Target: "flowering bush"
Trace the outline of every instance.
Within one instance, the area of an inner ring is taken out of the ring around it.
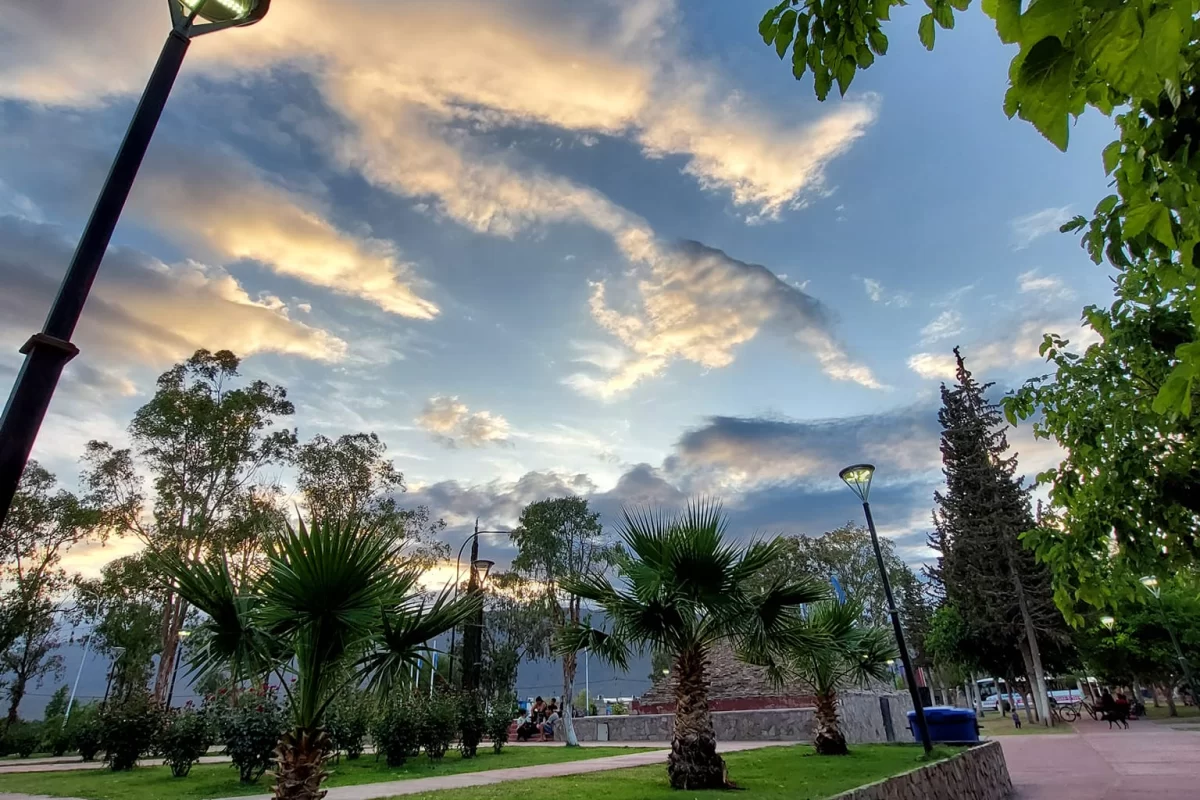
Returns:
[[[478,746],[483,737],[487,722],[483,709],[473,693],[463,693],[457,701],[457,720],[459,731],[459,751],[464,759],[474,758],[477,754]]]
[[[189,773],[192,766],[205,753],[212,744],[211,731],[208,715],[205,711],[197,711],[190,702],[185,708],[170,713],[165,720],[158,748],[175,777],[185,777]]]
[[[507,743],[512,722],[520,716],[520,709],[510,700],[501,700],[497,699],[487,717],[486,731],[488,736],[491,740],[494,752],[498,754],[502,751],[503,746]]]
[[[355,691],[347,691],[332,704],[327,713],[325,727],[335,751],[339,753],[345,752],[349,760],[357,759],[361,754],[370,723],[370,709],[363,692]]]
[[[99,719],[99,734],[100,746],[105,752],[105,760],[113,771],[122,771],[132,769],[140,758],[150,752],[162,730],[163,714],[146,692],[136,692],[126,699],[118,703],[111,703],[100,712]]]
[[[408,757],[419,752],[420,743],[418,726],[419,722],[418,701],[414,698],[397,692],[382,701],[371,724],[371,733],[377,752],[385,754],[387,766],[398,767],[403,765]]]
[[[225,745],[225,754],[229,755],[243,783],[254,783],[274,762],[276,745],[286,726],[286,711],[279,698],[277,688],[265,685],[248,689],[223,690],[211,698],[208,707],[216,716],[220,739]]]

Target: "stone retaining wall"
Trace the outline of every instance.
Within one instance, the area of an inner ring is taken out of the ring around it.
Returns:
[[[1012,796],[1012,785],[1000,744],[996,740],[966,750],[952,758],[837,795],[833,800],[1005,800]]]
[[[866,693],[848,693],[839,700],[839,711],[842,731],[850,743],[864,743],[913,740],[907,729],[906,714],[911,705],[906,694],[879,695]],[[813,708],[786,708],[739,711],[716,711],[711,713],[717,741],[811,741],[815,724]],[[636,714],[632,715],[584,717],[573,720],[577,736],[582,741],[643,741],[666,742],[672,738],[674,714]],[[888,719],[884,715],[881,697],[886,700]]]

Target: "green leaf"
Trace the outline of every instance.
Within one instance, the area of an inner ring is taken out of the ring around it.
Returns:
[[[870,49],[864,45],[858,45],[855,59],[859,67],[863,69],[869,68],[874,62],[874,55]]]
[[[918,32],[920,41],[925,48],[930,51],[934,48],[935,38],[934,18],[932,13],[927,13],[921,17],[918,28]]]
[[[872,29],[868,35],[869,46],[877,55],[881,56],[886,55],[888,44],[888,38],[880,29]]]
[[[1041,133],[1061,150],[1066,151],[1068,136],[1068,116],[1073,74],[1074,55],[1065,49],[1058,38],[1051,36],[1041,40],[1030,49],[1021,64],[1015,87],[1019,92],[1020,116],[1033,124]]]
[[[832,76],[828,68],[823,67],[818,70],[814,70],[814,81],[816,94],[819,100],[824,101],[827,97],[832,84]]]
[[[1122,150],[1122,142],[1119,140],[1111,143],[1103,149],[1103,163],[1106,175],[1111,173],[1115,170],[1119,163]]]
[[[798,38],[795,43],[793,50],[793,74],[796,79],[800,79],[803,75],[807,66],[808,50],[808,43],[802,38]]]
[[[879,20],[890,21],[890,9],[893,3],[892,0],[874,0],[873,5],[874,16]]]
[[[1151,236],[1170,247],[1174,250],[1175,240],[1171,227],[1170,213],[1163,204],[1155,202],[1147,202],[1131,208],[1125,218],[1122,233],[1124,239],[1129,240],[1135,238],[1144,232],[1149,232]]]
[[[837,74],[837,78],[840,94],[844,96],[852,81],[856,73],[857,67],[855,61],[852,57],[846,56],[839,62]]]
[[[1020,17],[1020,29],[1019,38],[1023,45],[1034,44],[1047,37],[1053,36],[1064,42],[1077,18],[1077,11],[1073,4],[1067,0],[1035,0]]]
[[[1150,234],[1158,241],[1172,250],[1176,249],[1177,244],[1172,225],[1172,220],[1170,212],[1165,206],[1157,205],[1159,211],[1152,221],[1149,230]]]
[[[970,0],[948,0],[953,7],[953,8],[959,11],[967,11],[970,4]]]
[[[792,9],[788,9],[781,16],[777,31],[775,38],[775,45],[779,58],[782,59],[786,53],[793,39],[795,32],[795,25],[797,17],[797,12]]]
[[[1142,74],[1145,59],[1141,51],[1142,33],[1136,8],[1126,4],[1119,9],[1106,14],[1092,26],[1083,42],[1083,57],[1092,64],[1097,74],[1120,92],[1127,95],[1133,92]]]
[[[1161,78],[1178,80],[1182,49],[1186,43],[1184,24],[1172,8],[1159,8],[1145,22],[1143,42],[1146,46],[1146,55],[1150,69]]]
[[[1186,398],[1190,414],[1190,397],[1194,374],[1194,370],[1190,364],[1178,364],[1160,390],[1153,403],[1152,410],[1162,416],[1182,407]]]
[[[1062,233],[1068,233],[1083,228],[1088,224],[1088,220],[1084,217],[1080,215],[1077,215],[1069,221],[1060,226],[1059,231]]]
[[[1010,44],[1021,40],[1021,0],[983,0],[981,6],[984,13],[995,21],[998,35],[1003,43]]]
[[[1100,201],[1097,205],[1094,212],[1097,216],[1111,213],[1119,201],[1118,195],[1110,194]]]
[[[790,4],[790,0],[786,0],[767,12],[760,22],[759,28],[759,32],[762,37],[765,44],[770,45],[775,39],[777,27],[776,20],[779,16]]]
[[[954,13],[952,8],[947,0],[937,0],[933,9],[934,18],[938,25],[944,29],[953,29],[955,22]]]

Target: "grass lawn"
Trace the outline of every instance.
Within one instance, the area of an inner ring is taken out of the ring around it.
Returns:
[[[758,750],[725,754],[730,778],[746,791],[736,796],[756,800],[816,800],[913,769],[925,763],[922,750],[916,745],[855,745],[848,757],[818,757],[808,745],[787,747],[768,747]],[[606,800],[689,800],[696,798],[730,798],[731,794],[721,791],[690,791],[681,794],[669,788],[665,764],[543,779],[527,793],[514,784],[506,783],[404,796],[403,800],[507,800],[519,796],[602,798]],[[935,761],[948,757],[957,749],[940,747],[934,750]]]
[[[1018,735],[1036,735],[1074,733],[1074,728],[1068,723],[1059,723],[1049,728],[1037,723],[1029,723],[1022,710],[1021,715],[1022,726],[1019,730],[1015,728],[1010,717],[1001,716],[995,713],[988,713],[979,722],[982,737],[988,737]]]
[[[7,774],[0,775],[0,791],[103,800],[194,800],[271,792],[271,776],[266,774],[256,784],[242,785],[235,770],[230,764],[195,765],[187,778],[174,779],[167,767],[141,767],[129,772],[115,773],[104,770],[87,770]],[[433,764],[423,755],[409,760],[402,768],[388,768],[383,760],[376,762],[373,755],[365,755],[355,761],[345,760],[328,766],[330,776],[325,785],[331,787],[510,768],[595,758],[639,752],[649,748],[603,747],[570,748],[562,747],[508,747],[499,755],[481,749],[477,759],[464,760],[453,750],[439,763]]]
[[[1200,709],[1195,706],[1187,706],[1177,703],[1176,708],[1179,716],[1173,718],[1169,716],[1169,710],[1165,703],[1161,707],[1156,708],[1152,705],[1146,705],[1146,714],[1145,718],[1159,722],[1176,722],[1186,719],[1195,719],[1200,716]]]

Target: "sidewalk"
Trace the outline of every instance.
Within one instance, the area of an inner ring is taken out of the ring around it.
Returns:
[[[999,737],[1018,800],[1192,800],[1200,795],[1200,733],[1179,730],[1145,720],[1131,722],[1129,730],[1109,729],[1106,723],[1082,720],[1074,724],[1076,734],[1013,736]]]
[[[669,748],[654,751],[579,761],[496,770],[332,788],[327,791],[326,800],[375,800],[400,795],[407,795],[446,789],[499,784],[504,782],[580,774],[664,763],[669,755]],[[720,752],[729,752],[773,746],[786,746],[798,743],[792,742],[730,742],[717,745]],[[224,800],[272,800],[271,794],[237,798],[227,798]],[[23,797],[6,798],[0,794],[0,800],[29,800]],[[645,747],[654,743],[640,743]]]

